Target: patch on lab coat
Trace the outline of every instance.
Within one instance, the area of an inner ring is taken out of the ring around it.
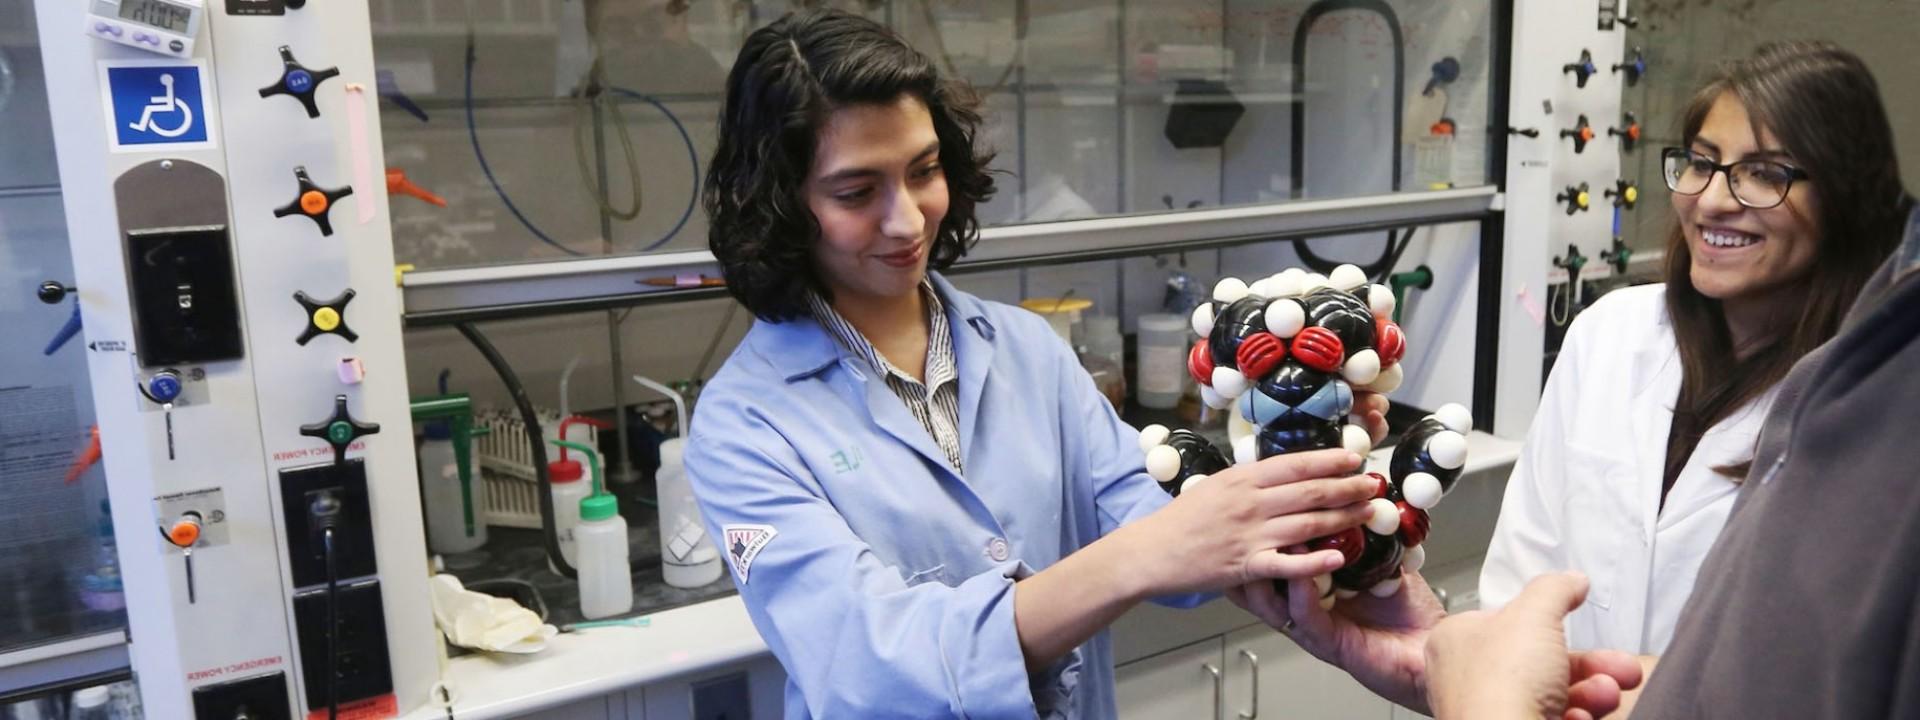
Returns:
[[[722,526],[727,557],[742,585],[748,583],[751,564],[758,554],[777,534],[777,529],[770,525],[739,524]]]

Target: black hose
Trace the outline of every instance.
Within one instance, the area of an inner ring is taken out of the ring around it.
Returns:
[[[337,611],[338,599],[336,555],[334,549],[334,527],[327,527],[322,530],[327,576],[327,669],[326,688],[329,720],[337,720],[339,704],[337,689],[338,632]]]
[[[534,470],[539,487],[539,503],[543,524],[545,547],[549,562],[566,578],[577,579],[577,572],[564,557],[560,547],[553,504],[551,482],[547,466],[548,462],[543,440],[544,436],[537,415],[523,386],[510,366],[497,350],[471,323],[461,322],[453,325],[485,358],[497,374],[510,393],[525,425],[531,448]]]
[[[1308,35],[1314,23],[1323,16],[1333,12],[1350,10],[1375,13],[1387,25],[1392,40],[1394,76],[1393,99],[1393,133],[1388,145],[1392,148],[1391,171],[1391,190],[1398,193],[1402,183],[1402,148],[1401,144],[1405,87],[1405,40],[1397,14],[1385,0],[1319,0],[1308,7],[1295,27],[1292,52],[1294,98],[1291,103],[1291,134],[1290,155],[1292,195],[1295,199],[1305,199],[1305,108]],[[1394,234],[1389,230],[1381,255],[1372,262],[1358,266],[1370,277],[1381,277],[1391,272],[1393,260],[1397,260]],[[1315,272],[1329,275],[1338,264],[1315,253],[1304,237],[1292,240],[1293,248],[1306,266]]]

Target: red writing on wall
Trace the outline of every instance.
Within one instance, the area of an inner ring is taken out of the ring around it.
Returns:
[[[283,658],[279,656],[272,656],[234,663],[219,667],[209,668],[187,674],[187,682],[192,683],[243,674],[263,668],[276,667],[283,664]]]
[[[272,458],[274,462],[281,462],[312,458],[331,458],[333,453],[331,446],[319,446],[274,452]],[[349,451],[360,451],[365,449],[365,441],[357,441],[348,446]]]

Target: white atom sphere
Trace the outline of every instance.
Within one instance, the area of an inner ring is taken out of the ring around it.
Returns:
[[[1369,501],[1372,513],[1366,524],[1367,529],[1378,535],[1390,535],[1398,530],[1400,523],[1399,511],[1393,502],[1384,498],[1375,498]]]
[[[1431,474],[1416,472],[1408,475],[1401,482],[1401,494],[1410,506],[1424,510],[1429,510],[1436,506],[1443,496],[1444,492],[1438,479]]]
[[[1389,579],[1374,585],[1367,591],[1376,598],[1386,598],[1391,596],[1397,592],[1401,586],[1402,582],[1401,576],[1397,575]]]
[[[1229,400],[1236,399],[1247,390],[1247,380],[1242,373],[1232,368],[1222,367],[1215,367],[1212,372],[1211,381],[1212,387],[1221,397]]]
[[[1147,452],[1164,443],[1170,435],[1170,431],[1166,426],[1155,423],[1141,429],[1139,443],[1143,452]]]
[[[1390,319],[1397,303],[1390,289],[1386,285],[1374,284],[1369,289],[1367,298],[1371,314],[1378,319]]]
[[[1378,372],[1377,376],[1372,382],[1365,385],[1362,389],[1382,394],[1388,394],[1398,389],[1404,379],[1403,363],[1396,363]]]
[[[1248,464],[1258,461],[1256,438],[1252,434],[1233,441],[1234,460],[1236,464]]]
[[[1352,355],[1341,368],[1341,376],[1351,384],[1357,386],[1366,386],[1377,380],[1381,372],[1380,359],[1376,351],[1369,349],[1365,349]]]
[[[1267,331],[1283,339],[1295,337],[1305,326],[1306,320],[1304,309],[1298,302],[1282,299],[1268,304],[1265,313]]]
[[[1191,327],[1196,334],[1203,338],[1210,336],[1215,317],[1213,306],[1209,303],[1202,303],[1196,307],[1191,316],[1190,321]]]
[[[1158,482],[1164,483],[1173,481],[1180,468],[1180,457],[1178,451],[1170,445],[1160,445],[1148,451],[1146,457],[1146,466],[1149,474]]]
[[[1402,568],[1409,572],[1417,572],[1423,567],[1426,558],[1423,544],[1405,549],[1402,559]]]
[[[1232,303],[1246,296],[1249,292],[1249,287],[1243,280],[1233,277],[1221,278],[1214,288],[1212,298],[1217,301],[1224,303]]]
[[[1357,455],[1364,457],[1372,450],[1371,437],[1365,429],[1355,424],[1346,424],[1342,430],[1342,444],[1344,448]]]
[[[1458,403],[1449,403],[1442,406],[1432,414],[1449,430],[1464,434],[1472,429],[1472,417],[1470,411],[1464,406]]]
[[[1365,273],[1355,265],[1349,264],[1343,264],[1335,268],[1329,278],[1329,284],[1334,288],[1345,291],[1351,291],[1368,283]]]
[[[1444,430],[1432,435],[1427,446],[1428,456],[1442,469],[1455,470],[1463,466],[1467,455],[1467,444],[1464,436],[1450,430]]]
[[[1209,476],[1203,473],[1198,473],[1184,480],[1180,487],[1180,493],[1186,493],[1202,481],[1206,480]]]

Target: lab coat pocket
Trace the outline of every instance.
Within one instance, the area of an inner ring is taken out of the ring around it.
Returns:
[[[1562,517],[1562,539],[1569,570],[1581,572],[1589,576],[1590,588],[1585,604],[1599,610],[1611,610],[1619,581],[1620,560],[1635,542],[1635,516],[1629,504],[1632,468],[1616,455],[1568,443],[1566,449],[1564,506]]]

